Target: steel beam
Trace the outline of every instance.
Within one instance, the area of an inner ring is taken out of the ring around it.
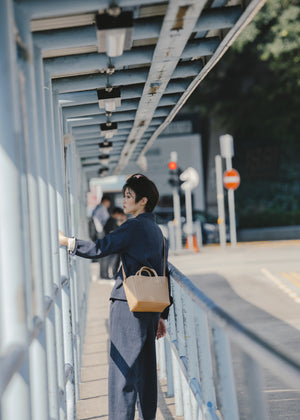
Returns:
[[[94,75],[76,76],[68,78],[53,79],[53,88],[57,93],[61,93],[81,91],[96,89],[105,87],[107,82],[106,75],[102,74],[92,74]],[[147,79],[149,68],[142,68],[140,69],[119,71],[110,76],[110,81],[111,85],[116,86],[129,85],[144,84]],[[195,61],[190,63],[182,63],[175,68],[172,75],[172,80],[177,79],[193,77],[197,76],[203,67],[202,62],[198,61]]]
[[[55,50],[86,46],[97,45],[96,30],[94,25],[76,27],[34,32],[34,43],[44,51]],[[234,25],[242,12],[241,6],[228,6],[226,7],[207,9],[203,10],[194,28],[194,32],[200,32],[209,30],[230,28]],[[150,18],[138,19],[134,21],[133,40],[135,40],[159,37],[160,30],[163,20],[159,17],[155,18]]]
[[[86,1],[78,0],[38,0],[16,0],[15,2],[26,9],[32,19],[61,16],[63,15],[93,12],[106,9],[110,4],[110,0],[84,0]],[[121,8],[128,7],[136,7],[136,0],[118,0],[118,4]],[[161,3],[161,0],[140,0],[139,6],[150,4],[157,4]]]
[[[63,107],[67,107],[94,103],[98,103],[98,99],[96,89],[95,90],[64,93],[60,94],[59,97],[60,105]],[[129,99],[140,98],[143,92],[143,84],[123,86],[121,92],[121,96],[122,100]],[[189,78],[183,79],[171,80],[167,86],[164,94],[169,94],[181,92],[184,92],[190,83]]]
[[[44,59],[45,66],[52,78],[59,76],[91,72],[97,70],[104,73],[109,63],[108,57],[105,54],[93,53],[87,54],[78,54],[60,57]],[[116,70],[120,70],[127,66],[146,65],[151,63],[154,51],[154,47],[145,47],[134,48],[129,51],[125,51],[121,56],[113,58],[112,62]],[[195,56],[199,57],[202,56],[212,55],[219,43],[219,38],[209,38],[207,39],[197,39],[189,43],[187,43],[180,58],[185,59],[189,59]]]
[[[79,106],[68,107],[63,110],[63,116],[66,118],[70,118],[78,116],[99,115],[105,115],[105,109],[99,109],[98,104],[91,104],[87,105],[83,105]],[[138,108],[139,100],[137,99],[130,99],[132,100],[122,101],[121,108],[117,108],[117,111],[121,112],[135,110]],[[180,97],[180,95],[173,94],[171,95],[164,95],[161,99],[158,106],[160,107],[167,106],[171,106],[176,104]]]
[[[190,1],[188,5],[184,0],[175,0],[169,3],[160,34],[160,36],[155,50],[142,97],[136,115],[134,126],[128,138],[121,155],[119,164],[115,170],[116,175],[121,173],[129,161],[133,151],[147,128],[155,112],[155,110],[165,90],[168,83],[176,69],[180,58],[192,33],[195,25],[205,4],[205,0],[196,0]]]
[[[45,67],[52,77],[61,76],[65,74],[70,75],[74,72],[74,75],[86,72],[92,72],[96,70],[101,72],[105,72],[105,70],[109,64],[109,60],[106,54],[100,54],[96,52],[95,53],[79,54],[44,59]],[[147,47],[142,47],[134,48],[129,51],[124,51],[122,56],[112,58],[112,63],[117,71],[127,66],[144,65],[151,63],[154,49],[151,45]]]
[[[44,51],[55,50],[86,46],[97,45],[96,25],[88,25],[86,26],[60,29],[34,32],[34,40],[37,46],[38,46]],[[134,21],[133,36],[132,34],[133,41],[136,40],[158,37],[162,21],[162,19],[150,17],[150,18],[138,19]]]
[[[179,100],[177,104],[172,110],[164,122],[156,131],[152,136],[140,154],[139,159],[140,160],[150,148],[156,139],[160,134],[168,125],[179,111],[186,101],[196,88],[226,52],[241,32],[253,18],[263,5],[265,4],[266,0],[253,0],[247,7],[236,23],[223,39],[220,43],[214,54],[195,78]]]
[[[86,120],[81,120],[76,118],[72,119],[73,118],[68,118],[67,120],[71,127],[87,125],[101,124],[107,121],[107,118],[104,113],[103,115],[93,116],[90,117]],[[128,111],[126,112],[114,112],[110,118],[110,122],[129,121],[133,121],[135,118],[135,112]],[[170,107],[157,108],[154,114],[155,117],[164,117],[168,115],[170,111]]]

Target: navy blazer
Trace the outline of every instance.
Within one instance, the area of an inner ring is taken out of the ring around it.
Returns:
[[[156,271],[158,275],[163,275],[163,236],[161,231],[155,221],[153,213],[142,213],[136,217],[128,220],[114,231],[106,235],[103,239],[99,239],[95,242],[76,239],[75,250],[71,253],[81,257],[94,259],[99,258],[115,253],[120,253],[126,276],[134,275],[142,266],[147,266],[152,268]],[[121,300],[126,300],[123,284],[123,277],[121,268],[116,275],[116,283],[111,294],[111,298]],[[165,250],[165,257],[167,262],[168,253],[168,248],[166,243]],[[167,263],[166,264],[166,276],[167,274]]]

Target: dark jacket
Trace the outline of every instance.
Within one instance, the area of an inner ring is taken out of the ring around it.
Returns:
[[[126,276],[134,275],[142,266],[147,266],[152,268],[156,271],[158,275],[163,275],[163,236],[160,229],[154,220],[154,215],[151,213],[142,213],[136,217],[128,220],[117,229],[105,236],[103,239],[99,239],[95,242],[81,240],[77,240],[73,254],[86,258],[100,258],[113,253],[120,253]],[[116,283],[111,294],[111,298],[121,300],[126,300],[125,293],[123,287],[123,280],[122,269],[116,275]],[[166,243],[165,252],[165,257],[167,262],[168,252],[168,248]]]

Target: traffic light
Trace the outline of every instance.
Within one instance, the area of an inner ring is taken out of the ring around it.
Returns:
[[[174,188],[179,188],[182,183],[182,182],[179,177],[182,171],[180,169],[177,164],[177,152],[171,152],[169,164],[168,162],[169,172],[170,178],[169,176],[168,183]]]

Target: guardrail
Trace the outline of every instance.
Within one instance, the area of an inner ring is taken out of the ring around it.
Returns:
[[[183,416],[188,420],[239,420],[238,400],[233,369],[233,359],[231,353],[231,343],[241,352],[242,367],[247,379],[244,384],[247,390],[248,412],[247,419],[256,420],[263,420],[267,418],[267,408],[261,381],[261,369],[266,368],[269,372],[283,380],[290,387],[300,390],[300,367],[298,363],[273,348],[226,313],[204,294],[186,277],[173,266],[169,264],[171,272],[171,287],[174,303],[171,308],[168,323],[168,334],[164,339],[158,341],[158,362],[160,369],[160,379],[167,379],[167,396],[174,396],[175,402],[176,416]]]

